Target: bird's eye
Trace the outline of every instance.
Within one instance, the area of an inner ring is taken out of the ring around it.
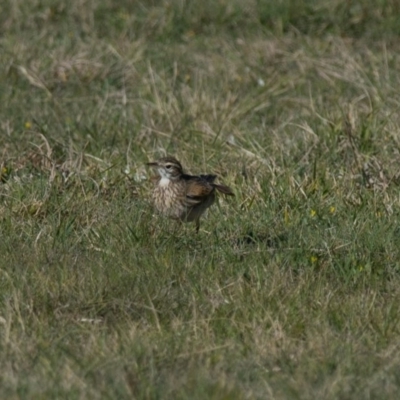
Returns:
[[[171,165],[169,163],[167,166],[166,164],[166,169],[171,169]]]

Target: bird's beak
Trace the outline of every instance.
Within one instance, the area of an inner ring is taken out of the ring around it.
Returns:
[[[150,162],[145,164],[148,166],[153,167],[157,167],[158,165],[158,163],[156,162]]]

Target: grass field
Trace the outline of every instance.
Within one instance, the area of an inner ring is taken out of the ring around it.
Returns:
[[[0,398],[9,399],[364,399],[397,399],[400,387],[400,7],[398,1],[226,0],[91,1],[7,0],[0,4]],[[214,173],[235,191],[235,199],[221,199],[204,220],[198,236],[190,224],[179,230],[152,211],[150,172],[144,164],[165,154],[175,155],[191,173]]]

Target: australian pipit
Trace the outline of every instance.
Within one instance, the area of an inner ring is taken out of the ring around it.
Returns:
[[[205,175],[193,176],[184,173],[182,166],[178,160],[169,156],[147,164],[152,167],[156,168],[158,172],[158,176],[154,177],[155,185],[153,196],[154,203],[156,208],[160,213],[178,221],[187,222],[195,222],[196,226],[196,232],[199,231],[201,215],[214,203],[217,190],[225,195],[235,196],[232,191],[227,185],[213,183],[217,175]]]

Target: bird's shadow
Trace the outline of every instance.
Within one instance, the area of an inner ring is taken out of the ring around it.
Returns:
[[[234,239],[234,246],[237,248],[241,248],[245,247],[258,245],[259,246],[264,246],[270,249],[277,249],[281,247],[283,243],[287,242],[288,238],[287,233],[273,234],[261,232],[256,232],[250,229],[248,232],[238,238]]]

